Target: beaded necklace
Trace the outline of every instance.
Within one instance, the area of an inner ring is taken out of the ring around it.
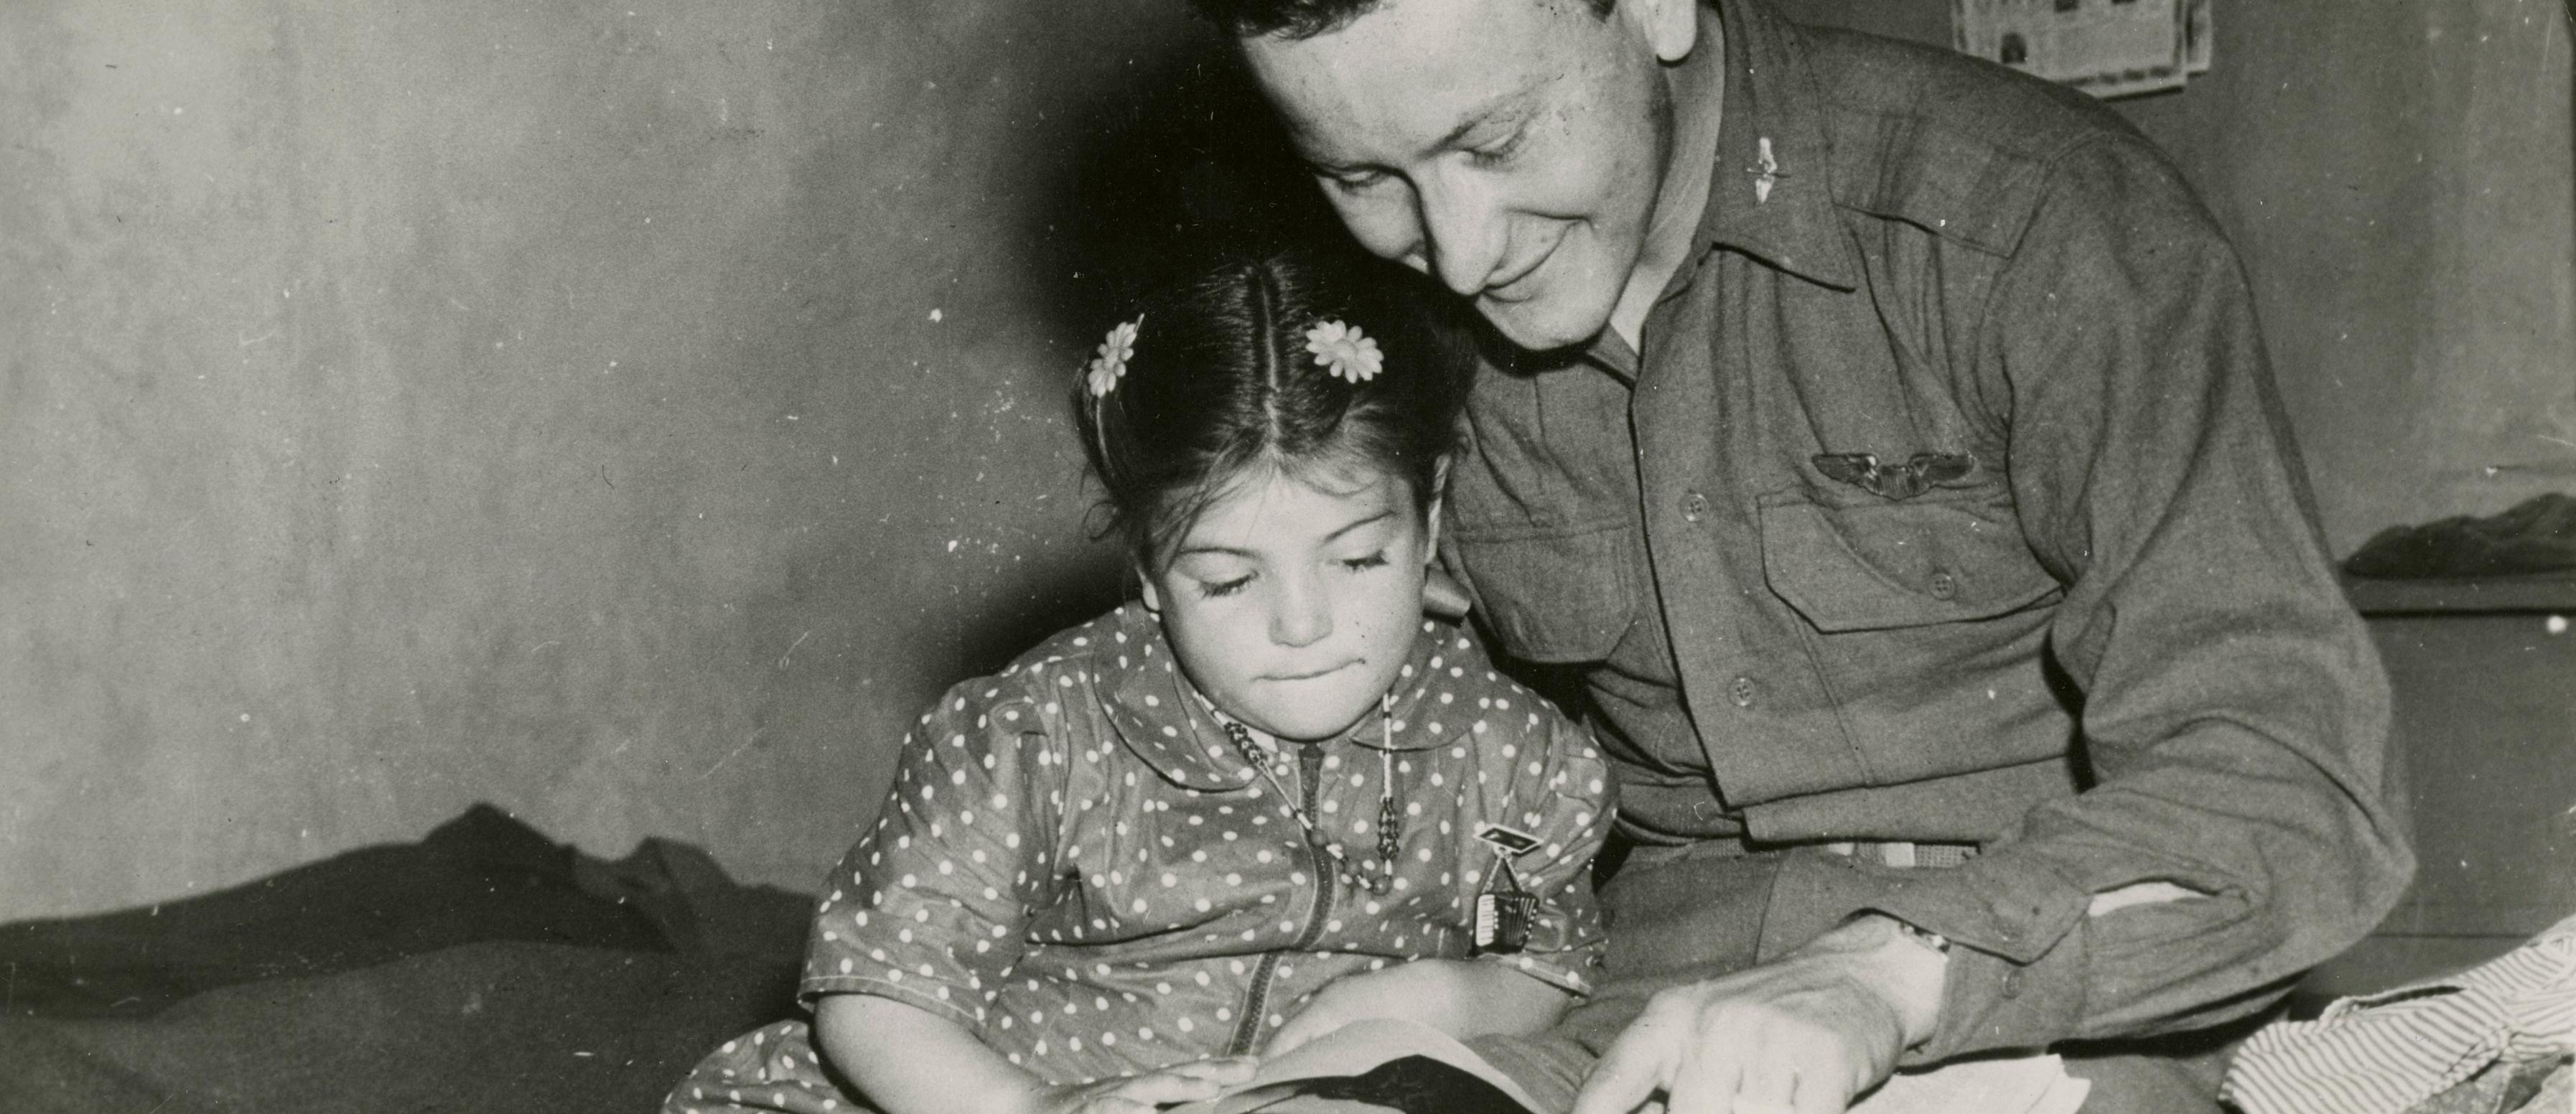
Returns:
[[[1378,873],[1370,874],[1350,862],[1338,844],[1332,842],[1311,814],[1314,796],[1320,787],[1324,749],[1320,740],[1299,743],[1299,782],[1306,792],[1303,805],[1284,782],[1285,768],[1274,770],[1253,740],[1249,728],[1219,710],[1214,715],[1246,762],[1259,771],[1281,795],[1290,813],[1303,830],[1309,847],[1332,861],[1342,875],[1374,894],[1384,895],[1392,889],[1401,842],[1401,815],[1395,797],[1391,715],[1393,693],[1380,697],[1382,779],[1375,865]]]

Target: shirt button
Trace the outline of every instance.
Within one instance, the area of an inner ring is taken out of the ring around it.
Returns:
[[[1953,599],[1957,591],[1956,579],[1947,571],[1936,572],[1931,578],[1929,585],[1930,591],[1934,598],[1945,601]]]
[[[1732,703],[1741,708],[1749,708],[1753,704],[1755,696],[1755,683],[1749,676],[1738,676],[1731,681],[1728,690],[1728,697]]]
[[[2001,995],[2006,998],[2016,998],[2021,993],[2023,984],[2023,971],[2017,968],[2008,971],[2005,975],[2001,985]]]
[[[1686,521],[1692,523],[1701,522],[1708,514],[1710,507],[1709,501],[1702,493],[1695,491],[1686,491],[1680,501],[1681,514]]]

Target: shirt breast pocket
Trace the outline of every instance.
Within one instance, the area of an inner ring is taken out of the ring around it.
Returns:
[[[2060,593],[2060,586],[2030,552],[2008,507],[1977,501],[1912,500],[1833,507],[1790,495],[1763,499],[1760,510],[1764,572],[1770,589],[1820,631],[1830,634],[1908,628],[1991,619],[2044,603]]]
[[[2068,722],[2042,663],[2053,603],[2064,595],[2059,584],[2031,553],[2002,494],[1944,490],[1956,499],[1887,501],[1836,507],[1789,496],[1760,505],[1764,575],[1772,592],[1813,629],[1806,642],[1871,784],[1893,784],[1996,768],[2062,755],[2069,744]]]
[[[1521,528],[1503,531],[1453,530],[1447,545],[1456,569],[1466,581],[1488,628],[1506,653],[1533,663],[1604,661],[1633,623],[1638,590],[1634,580],[1634,529],[1624,519],[1608,523],[1560,528]]]

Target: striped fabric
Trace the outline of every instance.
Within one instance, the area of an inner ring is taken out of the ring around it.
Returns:
[[[2496,1060],[2521,1061],[2576,1052],[2576,917],[2570,917],[2509,954],[2461,974],[2362,997],[2337,1000],[2315,1022],[2278,1022],[2255,1033],[2231,1063],[2221,1096],[2248,1114],[2395,1114],[2453,1086]]]

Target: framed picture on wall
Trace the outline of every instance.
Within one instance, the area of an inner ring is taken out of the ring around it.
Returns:
[[[2192,75],[2208,71],[2213,61],[2213,0],[1952,0],[1953,44],[1958,50],[2105,97],[2125,96],[2177,88]]]

